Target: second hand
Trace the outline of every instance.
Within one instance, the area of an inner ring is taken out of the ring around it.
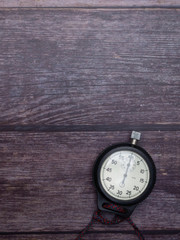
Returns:
[[[127,176],[128,170],[129,169],[132,158],[130,157],[129,163],[127,164],[127,168],[125,173],[124,176],[123,180],[121,184],[122,187],[124,187],[124,183]]]

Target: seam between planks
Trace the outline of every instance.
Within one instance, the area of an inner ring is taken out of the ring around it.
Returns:
[[[10,132],[8,131],[17,132],[94,132],[115,131],[128,131],[133,129],[141,131],[180,131],[180,125],[179,123],[175,124],[174,123],[166,124],[158,123],[160,124],[149,124],[139,125],[133,124],[106,125],[0,125],[0,131],[3,132]]]
[[[85,6],[79,7],[75,7],[71,6],[67,7],[0,7],[0,11],[3,10],[39,10],[66,10],[64,9],[71,10],[75,9],[84,10],[89,10],[93,9],[100,10],[136,10],[171,10],[173,9],[178,10],[180,9],[180,5],[176,5],[178,6],[120,6],[122,7],[116,6],[102,6],[94,7],[96,6],[86,7]]]

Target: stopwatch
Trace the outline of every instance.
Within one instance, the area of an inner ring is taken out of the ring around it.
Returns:
[[[118,204],[124,208],[124,213],[116,213],[123,217],[129,217],[132,213],[137,205],[139,203],[145,199],[149,195],[153,188],[156,180],[156,170],[155,165],[151,157],[146,150],[136,144],[139,139],[140,141],[141,133],[133,131],[131,135],[132,142],[128,143],[122,143],[111,146],[104,150],[97,159],[95,163],[93,174],[95,186],[97,190],[98,196],[98,209],[111,212],[115,212],[115,210],[110,210],[103,207],[106,203],[113,203]]]

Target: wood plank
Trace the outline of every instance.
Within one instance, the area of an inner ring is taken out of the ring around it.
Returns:
[[[72,240],[76,238],[77,234],[55,234],[49,235],[51,234],[39,235],[34,235],[36,234],[28,236],[29,235],[17,235],[9,236],[11,235],[5,236],[0,236],[0,239],[3,240],[57,240],[61,239],[66,240]],[[135,235],[131,234],[124,234],[116,233],[118,234],[108,233],[91,233],[87,235],[86,234],[86,239],[91,240],[107,240],[111,239],[116,240],[122,240],[126,239],[133,240],[137,240],[137,238]],[[167,235],[158,235],[152,234],[154,235],[146,235],[146,240],[167,240],[172,239],[170,240],[175,240],[179,239],[179,234]]]
[[[128,141],[129,137],[129,132],[100,132],[48,133],[29,133],[5,132],[0,134],[0,213],[0,220],[1,232],[32,231],[79,231],[90,221],[93,210],[96,209],[96,195],[92,180],[92,170],[94,162],[98,154],[106,147],[114,143]],[[157,170],[157,182],[154,190],[147,200],[138,206],[132,217],[138,226],[143,230],[177,230],[180,224],[180,220],[177,211],[180,196],[179,191],[179,142],[180,132],[143,132],[141,144],[152,156],[156,164]],[[132,230],[130,226],[125,222],[121,224],[120,230]],[[94,229],[104,231],[104,226],[98,224]],[[110,226],[108,231],[113,231],[117,230],[117,226]]]
[[[0,58],[0,87],[1,91],[0,98],[0,125],[7,125],[36,124],[43,125],[47,124],[60,125],[112,125],[123,124],[130,125],[137,124],[141,126],[145,124],[153,124],[170,125],[179,123],[179,102],[180,36],[179,31],[180,13],[175,10],[167,10],[163,11],[155,10],[144,11],[130,10],[79,10],[37,10],[1,11],[0,16],[1,41]]]
[[[23,0],[10,0],[12,1],[1,0],[0,3],[0,7],[134,7],[145,6],[143,7],[152,6],[160,7],[165,6],[179,6],[179,0],[160,0],[162,1],[156,0],[147,0],[149,1],[143,0],[135,0],[137,1],[129,0],[120,0],[122,1],[116,0],[110,0],[112,1],[104,0],[85,0],[87,1],[81,0],[53,0],[50,1],[46,0],[31,0],[27,1]]]

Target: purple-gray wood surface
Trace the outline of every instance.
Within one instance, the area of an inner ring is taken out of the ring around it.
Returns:
[[[138,126],[155,124],[160,125],[159,129],[166,127],[171,130],[179,121],[179,96],[180,40],[179,29],[180,15],[178,10],[151,10],[147,11],[141,10],[74,10],[29,10],[1,11],[1,53],[0,57],[1,79],[0,85],[1,89],[0,102],[1,115],[0,120],[0,125],[48,125],[105,125],[109,126],[121,124],[126,125]]]
[[[69,233],[71,234],[60,234],[62,235],[56,234],[48,234],[40,235],[35,234],[27,235],[16,235],[18,234],[11,236],[2,236],[0,239],[3,240],[62,240],[60,239],[70,240],[75,239],[77,236],[77,234],[73,234]],[[109,233],[103,234],[105,233],[96,232],[92,232],[88,234],[87,233],[86,239],[89,240],[111,240],[109,239],[118,240],[124,240],[126,236],[127,239],[128,237],[128,240],[136,240],[137,238],[132,235],[134,234],[130,233],[126,234],[122,233],[117,234]],[[146,240],[170,240],[178,240],[179,238],[179,236],[176,232],[175,234],[167,235],[156,234],[152,235],[146,234]]]
[[[152,6],[159,7],[175,7],[180,6],[180,4],[179,0],[135,0],[137,1],[131,0],[49,0],[19,0],[0,0],[0,7],[143,7],[141,6],[146,7]]]
[[[3,240],[62,240],[60,239],[70,240],[75,239],[77,236],[77,234],[73,234],[69,233],[71,234],[60,234],[62,235],[56,234],[48,234],[40,235],[35,234],[27,235],[16,235],[18,234],[11,236],[2,236],[0,239]],[[132,232],[125,235],[124,233],[115,234],[111,233],[106,233],[106,234],[98,232],[92,232],[88,234],[87,233],[86,239],[89,240],[111,240],[109,239],[118,240],[123,240],[126,238],[125,237],[129,239],[127,240],[136,240],[137,238],[133,236]],[[146,234],[146,240],[170,240],[178,240],[179,238],[179,236],[176,232],[175,234],[167,235],[156,234],[152,235]]]
[[[77,9],[1,9],[0,20],[0,155],[0,239],[38,240],[58,239],[73,240],[79,231],[89,222],[93,211],[96,207],[96,195],[92,180],[92,168],[97,155],[105,148],[114,143],[128,141],[132,129],[142,131],[141,145],[152,155],[157,167],[157,183],[153,192],[134,212],[132,218],[143,231],[147,240],[158,240],[163,239],[179,240],[180,215],[178,211],[180,179],[179,145],[180,131],[179,117],[180,38],[180,18],[179,9]],[[117,226],[104,226],[96,224],[85,239],[127,239],[131,240],[136,239],[131,227],[124,222]],[[145,7],[145,1],[137,1],[136,5]],[[160,5],[170,5],[170,1],[161,1]],[[127,1],[126,5],[132,6],[132,1]],[[49,4],[47,0],[37,4]],[[96,5],[96,1],[86,1]],[[79,2],[69,1],[72,5]],[[178,3],[173,0],[171,6]],[[52,6],[58,2],[52,1]],[[111,2],[116,6],[116,0]],[[10,1],[14,4],[18,1]],[[22,6],[26,6],[24,0]]]

